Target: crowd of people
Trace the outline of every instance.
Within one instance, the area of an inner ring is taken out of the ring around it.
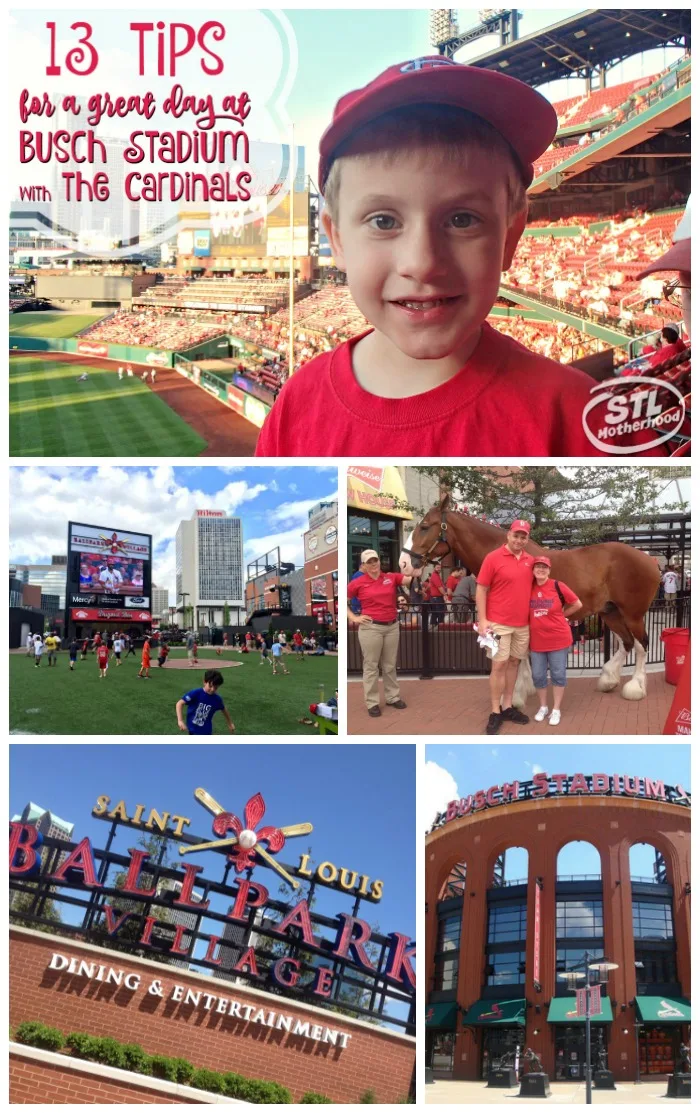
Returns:
[[[219,325],[210,323],[205,319],[197,319],[174,314],[164,314],[157,311],[134,312],[122,310],[112,316],[93,325],[82,334],[83,339],[135,346],[160,348],[171,351],[185,350],[221,334],[222,330]]]

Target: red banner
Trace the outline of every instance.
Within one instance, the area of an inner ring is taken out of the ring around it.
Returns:
[[[600,985],[594,985],[588,988],[584,987],[576,991],[577,1001],[576,1016],[585,1017],[586,1013],[586,995],[590,993],[590,1011],[589,1015],[592,1017],[602,1014],[601,993],[601,989]]]
[[[534,945],[533,968],[533,979],[536,983],[540,983],[540,972],[541,968],[540,963],[541,941],[541,886],[536,882],[535,887],[535,900],[534,917],[533,940]]]
[[[228,385],[227,392],[228,405],[238,413],[243,415],[244,409],[244,394],[242,392],[232,385]]]
[[[70,613],[71,619],[79,621],[92,620],[97,620],[101,619],[111,621],[131,620],[136,621],[151,622],[151,614],[149,611],[137,610],[125,610],[90,608],[73,608]]]
[[[664,735],[691,735],[691,647],[689,643],[670,710],[663,731]]]

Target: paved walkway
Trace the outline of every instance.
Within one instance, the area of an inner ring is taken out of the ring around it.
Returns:
[[[365,706],[361,681],[353,677],[348,684],[348,732],[354,735],[446,734],[483,735],[490,710],[488,678],[450,678],[428,680],[400,678],[401,696],[408,705],[407,710],[395,710],[382,704],[382,716],[370,719]],[[531,697],[524,712],[532,717],[530,723],[524,726],[504,722],[499,733],[503,736],[541,735],[554,738],[559,735],[638,735],[661,734],[676,688],[666,683],[663,670],[647,674],[648,696],[642,701],[629,701],[622,698],[619,687],[614,693],[601,693],[596,688],[597,676],[570,679],[565,693],[560,726],[554,727],[532,720],[539,704],[535,695]],[[633,670],[624,670],[623,678]]]
[[[467,1105],[516,1103],[520,1101],[518,1089],[508,1090],[487,1087],[484,1082],[442,1081],[425,1086],[425,1104],[463,1104]],[[616,1104],[655,1104],[666,1102],[667,1075],[659,1079],[638,1084],[617,1082],[615,1091],[592,1090],[592,1103],[601,1105]],[[551,1082],[551,1096],[547,1099],[521,1099],[526,1106],[549,1104],[585,1104],[585,1083],[563,1083]],[[690,1098],[685,1102],[690,1105]]]

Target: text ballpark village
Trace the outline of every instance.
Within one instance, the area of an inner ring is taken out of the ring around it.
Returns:
[[[390,933],[387,954],[374,963],[365,949],[373,930],[368,922],[345,913],[336,916],[337,934],[330,951],[332,958],[345,960],[359,969],[379,974],[410,993],[415,989],[416,977],[412,963],[415,956],[410,937],[397,932]],[[84,837],[45,880],[56,885],[76,885],[96,891],[104,887],[98,879],[90,838]],[[33,825],[11,822],[10,827],[9,872],[13,878],[30,878],[40,870],[42,837]],[[270,924],[270,932],[283,939],[321,949],[314,933],[308,900],[304,898],[289,908],[280,923]],[[266,906],[270,891],[261,883],[238,878],[230,887],[234,902],[226,918],[234,923],[247,924],[252,910]],[[146,851],[131,848],[124,885],[119,890],[120,897],[134,897],[144,902],[156,892],[139,886],[149,855]],[[181,889],[171,907],[176,910],[205,913],[210,901],[195,900],[194,887],[204,867],[185,863],[182,867]],[[272,964],[268,975],[277,987],[291,989],[298,986],[302,976],[300,959],[285,956]],[[311,983],[304,985],[307,991],[322,999],[330,998],[335,974],[332,967],[321,965],[314,969]],[[120,912],[106,903],[103,909],[107,935],[113,938],[136,912]],[[260,977],[255,950],[251,945],[241,956],[231,971]],[[168,953],[177,957],[189,957],[185,937],[190,929],[180,923],[175,928],[174,937]],[[221,936],[209,935],[204,962],[218,967],[222,962],[219,952]],[[158,917],[145,916],[143,931],[138,943],[149,946]]]
[[[668,786],[662,781],[637,776],[597,773],[589,774],[548,774],[543,772],[533,775],[532,781],[522,782],[516,781],[493,786],[457,800],[451,801],[435,826],[483,809],[514,802],[534,800],[550,796],[593,795],[602,796],[607,795],[643,798],[690,806],[690,798],[681,786]]]
[[[167,989],[162,978],[153,978],[146,988],[149,996],[178,1003],[184,1008],[193,1007],[221,1015],[233,1017],[247,1023],[256,1024],[304,1038],[345,1049],[352,1038],[351,1034],[323,1025],[314,1024],[290,1015],[244,1003],[235,999],[176,984]],[[46,969],[121,987],[130,992],[137,992],[143,983],[141,974],[54,952]]]

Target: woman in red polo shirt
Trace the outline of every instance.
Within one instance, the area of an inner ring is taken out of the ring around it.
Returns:
[[[360,574],[350,581],[347,588],[348,602],[355,597],[360,601],[362,614],[355,614],[348,604],[347,614],[349,623],[359,626],[358,634],[363,660],[363,684],[365,701],[370,717],[380,716],[378,678],[381,663],[386,705],[403,710],[407,704],[401,699],[396,670],[400,631],[398,620],[397,591],[400,586],[409,587],[413,578],[399,573],[381,571],[379,556],[374,550],[366,550],[361,553]]]
[[[551,561],[547,556],[537,556],[533,566],[533,583],[530,601],[530,648],[533,682],[538,694],[540,706],[534,718],[541,723],[548,715],[550,726],[558,725],[561,718],[560,710],[567,681],[566,672],[568,653],[573,639],[568,617],[582,608],[582,604],[573,591],[563,582],[552,580],[550,575]],[[547,700],[547,679],[548,671],[551,677],[554,708],[549,712]]]

